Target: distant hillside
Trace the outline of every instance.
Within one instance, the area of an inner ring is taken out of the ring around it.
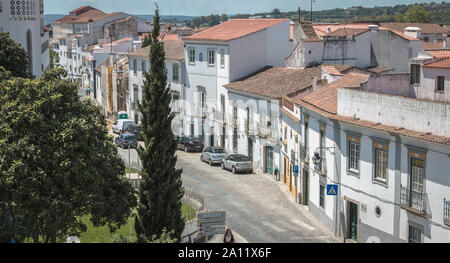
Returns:
[[[195,17],[189,16],[168,16],[162,15],[161,18],[162,21],[178,21],[182,22],[185,21],[189,21],[193,19]],[[45,14],[44,19],[45,24],[47,25],[52,23],[62,17],[66,16],[67,15],[59,14]],[[150,21],[153,21],[153,15],[136,15],[136,16],[144,18]]]
[[[345,9],[338,8],[334,9],[318,11],[313,11],[313,22],[345,23],[358,22],[395,22],[399,15],[405,14],[409,7],[416,5],[423,7],[431,13],[434,19],[433,23],[450,25],[450,2],[443,2],[439,3],[435,2],[424,3],[405,5],[385,6],[381,7],[377,6],[372,8],[356,6]],[[272,16],[276,18],[287,18],[298,21],[298,15],[297,11],[283,12],[274,9],[272,12],[259,13],[255,14],[238,14],[233,17],[236,18],[247,18],[253,16],[262,16],[260,17]],[[301,15],[302,21],[310,21],[310,10],[306,9],[301,10]]]

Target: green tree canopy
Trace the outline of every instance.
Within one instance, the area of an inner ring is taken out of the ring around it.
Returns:
[[[14,230],[20,223],[20,217],[25,219],[24,226],[28,237],[32,237],[36,243],[41,236],[45,242],[56,242],[57,237],[64,237],[68,235],[78,235],[87,229],[79,217],[90,213],[93,226],[108,225],[112,232],[125,223],[132,207],[137,204],[132,187],[123,176],[125,168],[114,144],[106,129],[106,120],[91,100],[81,100],[77,93],[77,85],[66,80],[61,80],[60,76],[64,73],[59,67],[44,74],[40,80],[13,78],[2,82],[0,92],[0,177],[0,204],[8,210]]]
[[[175,168],[177,159],[175,155],[177,144],[171,128],[174,115],[171,111],[171,91],[167,84],[167,73],[165,65],[165,55],[163,43],[157,40],[160,31],[159,20],[159,10],[156,9],[149,58],[151,64],[150,71],[145,74],[142,103],[137,106],[142,114],[142,135],[146,147],[139,146],[137,150],[142,163],[143,168],[140,172],[141,178],[139,189],[139,201],[135,223],[135,228],[139,243],[162,238],[166,230],[170,234],[170,238],[179,242],[184,228],[184,221],[181,215],[181,199],[183,195],[181,176],[181,170]]]
[[[27,53],[21,45],[10,38],[8,32],[0,32],[0,66],[4,67],[5,70],[10,72],[12,76],[19,77],[29,77],[28,71],[28,67],[29,61]]]
[[[433,17],[429,11],[420,6],[413,6],[408,9],[408,10],[402,17],[404,22],[423,23],[429,23],[433,22]]]

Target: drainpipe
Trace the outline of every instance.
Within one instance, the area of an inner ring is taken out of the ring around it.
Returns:
[[[95,71],[96,65],[96,60],[93,60],[93,70],[94,86],[93,84],[94,88],[94,99],[97,99],[97,95],[96,80],[96,69]]]

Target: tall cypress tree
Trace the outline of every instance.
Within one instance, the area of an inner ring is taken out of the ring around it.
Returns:
[[[177,144],[176,140],[172,132],[171,125],[174,115],[171,111],[171,94],[170,89],[167,85],[167,73],[165,65],[165,55],[163,43],[157,40],[160,30],[159,19],[159,10],[156,8],[149,56],[150,60],[150,71],[145,76],[142,101],[138,106],[142,116],[142,131],[145,147],[139,146],[137,150],[143,166],[140,174],[142,179],[139,189],[139,201],[135,223],[135,228],[138,238],[138,242],[145,242],[155,237],[159,238],[164,231],[172,232],[172,238],[179,242],[184,228],[184,222],[181,215],[181,199],[183,195],[181,176],[182,170],[175,167],[177,159],[175,155]]]

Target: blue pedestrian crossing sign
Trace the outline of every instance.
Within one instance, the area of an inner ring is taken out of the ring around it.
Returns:
[[[298,165],[294,165],[293,168],[293,172],[294,174],[298,174],[299,170],[299,169]]]
[[[327,184],[327,195],[337,195],[338,189],[338,185],[334,184]]]

